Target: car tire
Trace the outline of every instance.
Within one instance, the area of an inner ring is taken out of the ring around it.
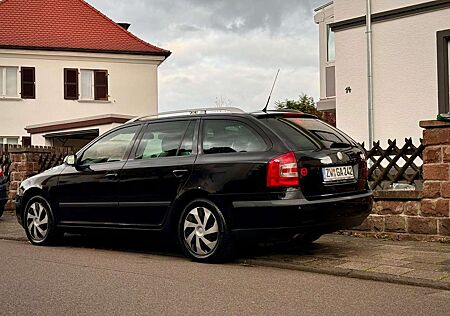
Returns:
[[[44,197],[38,195],[31,198],[26,205],[23,218],[26,234],[30,242],[34,245],[44,246],[57,244],[63,238],[63,232],[57,230],[55,226],[54,215],[50,205]]]
[[[3,216],[5,206],[0,206],[0,217],[2,217],[2,214]]]
[[[180,216],[178,224],[178,240],[184,254],[196,262],[218,263],[226,261],[231,258],[233,250],[233,244],[224,215],[214,203],[206,199],[195,199],[186,205]]]

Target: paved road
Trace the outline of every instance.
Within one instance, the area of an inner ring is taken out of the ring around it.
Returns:
[[[450,291],[444,291],[294,271],[229,264],[223,265],[209,265],[194,263],[184,258],[173,256],[170,252],[165,255],[156,254],[152,251],[126,251],[115,249],[86,248],[75,243],[53,248],[35,247],[26,242],[0,240],[0,315],[73,315],[77,314],[102,315],[156,314],[173,315],[209,314],[324,315],[447,315],[450,308]]]

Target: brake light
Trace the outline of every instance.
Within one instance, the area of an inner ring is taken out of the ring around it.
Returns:
[[[268,165],[267,178],[267,187],[280,187],[299,186],[299,179],[297,162],[295,156],[293,152],[288,152],[269,161]]]
[[[0,177],[4,176],[4,173],[1,167],[0,168]]]

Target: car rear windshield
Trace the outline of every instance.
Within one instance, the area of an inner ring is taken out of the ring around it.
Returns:
[[[310,137],[309,137],[297,126],[291,122],[283,118],[265,118],[261,120],[267,124],[270,128],[284,140],[291,149],[295,151],[304,150],[304,151],[311,150],[315,150],[319,148]]]
[[[267,118],[263,120],[278,134],[285,139],[293,150],[313,150],[318,148],[314,141],[320,141],[324,146],[329,148],[338,147],[344,147],[353,146],[351,139],[346,135],[333,127],[316,118],[292,117],[280,117],[276,118]]]

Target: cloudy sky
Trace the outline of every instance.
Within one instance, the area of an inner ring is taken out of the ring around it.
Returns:
[[[313,10],[328,0],[178,0],[174,1],[160,0],[86,0],[91,4],[115,21],[131,23],[130,31],[146,41],[171,51],[172,55],[159,67],[159,111],[218,105],[237,106],[247,110],[257,110],[264,107],[277,69],[280,68],[280,74],[271,101],[272,108],[275,101],[288,98],[293,99],[303,92],[313,96],[317,101],[319,94],[318,52],[318,29],[313,20]]]

